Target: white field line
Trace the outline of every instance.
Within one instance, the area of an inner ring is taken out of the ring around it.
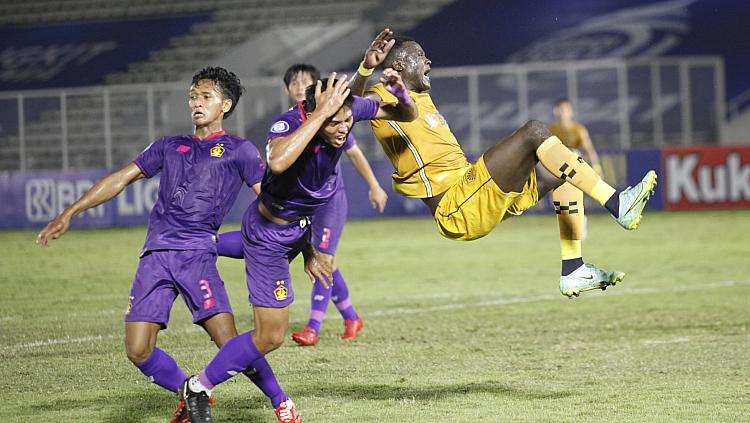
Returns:
[[[408,308],[402,307],[370,312],[365,315],[369,318],[384,317],[466,309],[482,307],[492,307],[546,301],[566,301],[560,294],[548,294],[544,295],[472,302]],[[690,285],[666,289],[652,288],[645,288],[621,289],[613,288],[605,294],[593,295],[587,293],[590,299],[608,296],[622,296],[656,294],[675,293],[725,288],[739,286],[750,286],[750,281],[722,281],[698,285]],[[8,346],[3,346],[0,351],[5,352],[58,345],[88,343],[118,339],[122,337],[121,333],[114,334],[78,337],[70,337],[31,341]],[[187,326],[187,327],[165,331],[161,336],[172,337],[202,331],[199,326]],[[299,323],[307,321],[306,317],[302,319],[292,319],[289,323]],[[111,314],[108,310],[102,314]],[[475,295],[467,295],[472,298]]]

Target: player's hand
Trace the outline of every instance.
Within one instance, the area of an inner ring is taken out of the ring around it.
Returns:
[[[369,191],[369,199],[373,208],[377,208],[380,213],[383,213],[388,197],[387,193],[379,185]]]
[[[311,253],[304,254],[305,263],[304,261],[304,269],[306,274],[310,277],[311,283],[314,283],[316,279],[326,288],[331,288],[333,279],[331,274],[333,274],[332,263],[325,260],[324,255],[315,250]]]
[[[335,71],[329,75],[327,83],[326,90],[322,92],[322,81],[317,81],[315,91],[316,108],[315,112],[322,114],[326,118],[333,116],[342,106],[350,91],[347,82],[347,75],[343,75],[337,79]]]
[[[383,73],[380,80],[384,85],[386,89],[398,99],[399,103],[406,104],[413,104],[412,100],[408,93],[400,73],[390,68],[386,68]]]
[[[373,69],[383,62],[395,43],[395,39],[389,39],[393,36],[393,32],[388,28],[386,28],[378,34],[366,51],[362,65],[368,69]]]
[[[54,240],[59,238],[69,229],[70,223],[70,217],[66,214],[61,214],[47,225],[38,235],[36,239],[36,244],[43,246],[47,246],[50,238]]]

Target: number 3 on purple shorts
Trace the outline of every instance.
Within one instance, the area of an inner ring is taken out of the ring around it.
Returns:
[[[203,297],[203,309],[209,309],[215,306],[216,303],[211,289],[208,280],[203,279],[199,282],[200,288],[204,292]]]

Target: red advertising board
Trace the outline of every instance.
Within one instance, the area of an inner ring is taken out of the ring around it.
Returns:
[[[709,209],[750,208],[750,146],[735,146],[709,147],[673,147],[664,149],[662,159],[663,177],[660,181],[664,181],[665,208],[670,210],[689,209]]]

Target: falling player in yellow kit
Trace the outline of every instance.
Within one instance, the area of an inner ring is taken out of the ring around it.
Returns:
[[[477,162],[470,163],[430,96],[430,62],[421,46],[413,39],[406,37],[394,37],[389,41],[383,40],[380,54],[366,54],[351,87],[354,94],[364,93],[369,75],[378,64],[399,72],[409,92],[419,109],[419,118],[409,123],[383,120],[371,120],[372,129],[395,169],[392,182],[394,190],[403,196],[422,199],[434,216],[438,231],[447,238],[454,240],[472,240],[485,236],[500,222],[508,217],[520,214],[552,190],[560,231],[562,257],[561,292],[568,297],[577,296],[583,291],[606,288],[622,280],[625,273],[605,271],[584,263],[581,252],[582,202],[584,192],[607,208],[618,223],[630,231],[640,224],[643,210],[656,184],[656,172],[649,171],[641,182],[620,192],[610,186],[580,157],[562,144],[542,122],[532,120],[485,152]],[[397,101],[380,83],[366,90],[366,96],[386,102]]]

